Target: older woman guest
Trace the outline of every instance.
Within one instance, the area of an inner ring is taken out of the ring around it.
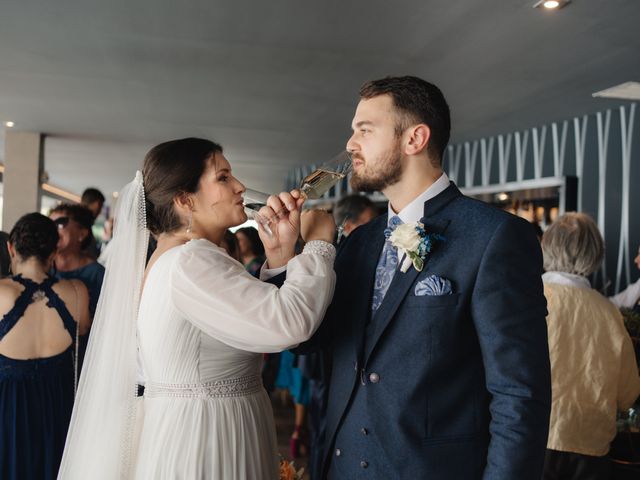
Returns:
[[[604,253],[603,240],[593,220],[583,213],[569,213],[562,216],[548,228],[542,239],[545,272],[543,279],[549,312],[547,319],[552,378],[552,407],[544,479],[609,479],[609,462],[607,456],[612,441],[616,433],[616,412],[629,408],[640,395],[640,380],[631,341],[618,311],[609,300],[591,288],[587,277],[600,266]]]
[[[94,315],[104,276],[104,267],[98,263],[96,259],[83,252],[93,239],[92,229],[93,221],[93,213],[87,208],[80,205],[63,203],[54,208],[49,215],[58,228],[59,238],[56,255],[54,261],[56,278],[67,279],[78,279],[82,281],[90,292],[90,313]]]
[[[92,212],[87,208],[81,205],[63,203],[54,208],[49,215],[58,228],[59,238],[54,263],[53,275],[59,279],[78,279],[85,285],[89,293],[89,310],[92,319],[95,313],[102,286],[105,269],[94,257],[86,253],[86,249],[93,241],[92,227],[94,218]],[[79,338],[79,367],[82,367],[89,337],[88,333]]]

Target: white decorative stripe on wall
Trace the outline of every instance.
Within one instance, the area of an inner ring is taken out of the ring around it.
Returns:
[[[554,176],[561,176],[564,171],[564,166],[566,147],[566,142],[568,126],[568,121],[565,120],[562,125],[562,131],[560,141],[558,138],[558,130],[557,123],[552,123],[552,136],[554,159]]]
[[[533,145],[534,167],[534,178],[538,179],[542,177],[545,143],[546,140],[547,126],[543,126],[541,131],[541,135],[539,136],[537,127],[532,129]]]
[[[582,124],[581,125],[578,117],[574,118],[574,131],[576,166],[576,175],[579,179],[578,186],[578,194],[577,207],[578,211],[583,211],[583,182],[579,180],[583,179],[585,144],[588,121],[588,117],[585,115],[582,120]]]
[[[626,284],[630,283],[629,240],[629,195],[632,136],[634,123],[636,103],[630,105],[629,117],[627,120],[626,110],[624,106],[620,107],[622,153],[622,194],[621,219],[620,240],[618,254],[618,259],[615,289],[617,293],[620,289],[621,278],[623,269],[626,265]]]
[[[485,186],[489,185],[494,143],[494,136],[489,139],[487,146],[487,140],[483,138],[481,141],[481,147],[482,177],[482,185]]]
[[[608,143],[610,127],[611,111],[607,110],[603,124],[602,112],[596,113],[598,138],[598,154],[599,176],[599,185],[598,206],[597,221],[600,232],[605,232],[605,206],[606,184],[606,173],[607,159]],[[602,283],[607,283],[607,275],[606,262],[603,262],[601,270],[596,275],[600,274],[602,279]]]
[[[507,183],[507,179],[509,160],[513,135],[509,133],[506,138],[506,145],[505,143],[503,134],[498,136],[499,144],[499,182],[503,184]]]
[[[465,148],[465,185],[469,187],[473,186],[475,178],[475,170],[478,148],[478,141],[474,141],[472,148],[469,142],[465,142],[464,146]]]
[[[524,180],[524,172],[528,142],[529,134],[529,130],[526,130],[522,136],[520,132],[515,132],[516,163],[516,176],[518,181],[520,182]]]

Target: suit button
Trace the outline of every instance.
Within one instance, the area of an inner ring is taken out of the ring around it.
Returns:
[[[341,453],[342,453],[340,449],[338,447],[335,451],[335,455],[339,457],[340,455],[341,457]]]
[[[368,430],[366,428],[362,428],[361,431],[362,434],[366,436],[367,434],[368,436]]]
[[[361,460],[360,465],[363,469],[366,469],[368,467],[368,463],[366,461],[362,461]]]
[[[371,383],[375,383],[374,384],[379,382],[380,378],[378,374],[374,372],[369,375],[369,379]]]

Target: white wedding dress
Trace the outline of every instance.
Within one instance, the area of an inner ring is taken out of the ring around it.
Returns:
[[[276,352],[306,340],[317,328],[331,299],[335,281],[332,247],[323,242],[310,242],[303,253],[288,263],[286,283],[280,288],[256,280],[223,250],[206,240],[193,240],[163,253],[148,273],[141,299],[138,320],[138,345],[146,383],[142,424],[138,439],[134,470],[136,479],[233,479],[272,480],[278,478],[278,463],[275,430],[271,405],[260,378],[262,352]]]

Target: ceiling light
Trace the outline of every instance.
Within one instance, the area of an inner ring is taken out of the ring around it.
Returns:
[[[640,82],[629,81],[606,89],[596,92],[592,94],[593,97],[612,98],[635,100],[640,100]]]
[[[544,8],[550,10],[556,10],[562,8],[568,4],[571,0],[541,0],[534,4],[533,8]]]
[[[10,128],[14,127],[15,125],[16,124],[12,121],[5,121],[4,123],[5,127]]]
[[[501,192],[503,193],[499,193],[496,195],[496,199],[501,202],[507,201],[509,199],[509,195],[505,192]]]

